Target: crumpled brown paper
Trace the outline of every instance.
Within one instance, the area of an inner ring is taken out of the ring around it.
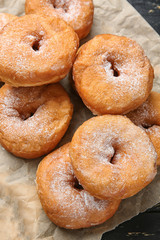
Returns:
[[[96,240],[101,239],[102,234],[107,231],[113,229],[121,223],[131,218],[141,212],[160,202],[160,170],[154,181],[147,187],[140,192],[135,196],[122,201],[118,211],[110,220],[99,226],[81,230],[68,230],[62,229],[54,225],[47,217],[43,211],[36,192],[35,183],[35,177],[37,166],[41,159],[31,160],[25,160],[15,157],[0,147],[0,235],[0,239],[7,240],[32,240],[36,239],[51,240]],[[94,0],[95,9],[94,22],[90,35],[83,42],[87,41],[97,34],[105,33],[109,33],[128,36],[140,43],[154,67],[155,73],[154,90],[160,91],[160,39],[158,35],[132,7],[126,0]],[[62,140],[59,146],[71,140],[73,134],[78,126],[87,119],[93,116],[91,112],[85,107],[80,99],[71,88],[66,77],[62,82],[66,89],[69,93],[74,104],[74,115],[70,126],[65,136]],[[6,12],[18,15],[24,14],[24,0],[0,0],[0,12]]]

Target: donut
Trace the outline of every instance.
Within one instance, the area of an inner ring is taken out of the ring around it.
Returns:
[[[87,36],[90,31],[93,21],[93,15],[94,9],[92,0],[26,0],[25,9],[26,14],[35,13],[39,13],[46,16],[52,17],[57,16],[59,17],[68,23],[75,31],[78,35],[80,40],[81,39]]]
[[[0,40],[0,78],[2,78],[4,82],[16,87],[24,87],[38,86],[51,83],[58,82],[67,75],[74,61],[79,42],[78,37],[71,27],[67,25],[64,21],[55,17],[55,18],[50,19],[35,15],[27,15],[18,18],[8,24],[7,25],[1,35]]]
[[[133,196],[150,183],[156,175],[156,161],[157,155],[151,142],[145,131],[135,125],[126,117],[118,115],[104,115],[100,116],[94,117],[83,123],[76,131],[71,142],[70,151],[70,155],[75,175],[85,190],[89,192],[92,195],[100,199],[112,198],[119,199],[124,199]]]
[[[62,147],[51,153],[42,160],[39,165],[36,176],[37,187],[37,191],[43,208],[45,212],[52,222],[61,227],[69,229],[74,229],[85,228],[97,225],[102,223],[113,216],[117,209],[119,205],[121,200],[112,199],[102,200],[97,199],[92,196],[86,191],[82,187],[77,180],[74,174],[69,155],[69,148],[70,142]]]
[[[132,122],[138,126],[142,127],[146,132],[150,138],[154,146],[158,156],[157,161],[157,165],[160,165],[160,93],[152,91],[145,103],[143,103],[140,107],[133,111],[127,114],[127,116]]]
[[[1,32],[4,27],[5,26],[10,22],[19,17],[16,16],[11,14],[5,13],[0,13],[0,34]],[[2,84],[1,79],[0,78],[0,88]]]
[[[16,16],[11,14],[5,13],[0,13],[0,33],[1,31],[4,27],[6,25],[10,22],[19,17]]]
[[[95,115],[114,114],[124,114],[135,109],[143,103],[147,98],[152,88],[154,75],[152,67],[142,48],[133,40],[126,37],[107,34],[95,36],[93,39],[82,45],[79,51],[73,67],[73,78],[77,92],[78,92],[84,103]]]
[[[61,139],[65,133],[69,125],[72,115],[72,105],[68,96],[68,95],[63,88],[59,83],[55,84],[47,85],[35,87],[18,88],[12,87],[6,84],[0,89],[0,143],[6,150],[10,152],[16,156],[28,159],[36,158],[48,153],[56,146]]]

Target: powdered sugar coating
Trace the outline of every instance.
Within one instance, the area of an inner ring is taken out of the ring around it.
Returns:
[[[5,85],[0,89],[0,141],[3,147],[17,156],[28,158],[33,158],[38,157],[52,150],[58,143],[63,136],[68,127],[71,119],[72,113],[72,105],[69,98],[67,94],[63,88],[60,84],[54,84],[46,86],[25,88],[15,88]]]
[[[91,0],[37,0],[33,1],[31,0],[27,0],[26,3],[25,10],[26,14],[33,13],[40,13],[47,16],[52,17],[57,16],[61,18],[69,24],[75,31],[78,35],[80,39],[81,39],[88,35],[89,32],[91,28],[93,20],[93,1]]]
[[[69,144],[67,144],[62,147],[49,155],[45,158],[43,160],[40,164],[37,171],[37,181],[38,193],[43,207],[45,211],[51,220],[58,225],[62,227],[74,229],[75,228],[81,228],[93,226],[101,223],[105,221],[112,216],[118,207],[120,202],[119,200],[100,200],[93,197],[88,192],[83,189],[78,189],[74,186],[76,179],[74,175],[69,155]]]
[[[135,123],[137,125],[146,128],[144,127],[148,128],[151,126],[155,125],[160,126],[160,93],[152,91],[149,96],[147,100],[139,107],[136,110],[132,111],[127,114],[127,117],[131,119],[131,121]]]
[[[127,117],[135,124],[140,127],[144,129],[149,136],[155,148],[158,155],[157,162],[158,165],[160,165],[160,120],[160,93],[152,91],[150,95],[146,101],[139,107],[135,110],[127,114]]]
[[[103,199],[107,197],[118,198],[126,198],[135,194],[151,182],[156,174],[156,169],[155,162],[157,156],[155,150],[146,133],[140,128],[134,125],[130,120],[125,117],[121,116],[104,115],[104,116],[92,118],[81,125],[74,135],[71,143],[70,154],[75,174],[84,188],[96,197]]]
[[[10,22],[17,18],[18,18],[18,17],[11,14],[5,13],[0,13],[0,32],[4,27],[4,26],[8,24]]]
[[[135,41],[125,37],[106,34],[107,35],[98,35],[81,47],[78,53],[78,55],[73,67],[73,75],[76,88],[86,106],[95,114],[101,115],[109,113],[112,114],[123,114],[135,108],[145,101],[149,94],[153,83],[153,69],[143,50]]]

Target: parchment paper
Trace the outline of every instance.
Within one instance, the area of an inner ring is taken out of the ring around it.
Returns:
[[[32,160],[28,161],[15,157],[0,147],[0,234],[0,239],[5,240],[32,240],[36,239],[51,240],[96,240],[101,239],[102,234],[107,231],[113,229],[121,223],[131,218],[141,212],[160,202],[160,169],[155,179],[150,185],[133,197],[122,201],[119,209],[113,217],[105,223],[99,226],[81,230],[65,230],[55,226],[47,217],[43,211],[36,192],[35,183],[35,177],[37,166],[41,159]],[[140,43],[154,66],[155,72],[154,90],[160,91],[160,39],[158,35],[146,22],[126,0],[94,0],[95,9],[94,22],[91,33],[83,42],[88,40],[98,34],[105,33],[109,33],[128,36]],[[71,140],[74,132],[81,123],[92,116],[91,112],[87,110],[78,96],[74,92],[69,85],[68,78],[61,81],[69,93],[74,104],[74,115],[70,126],[65,136],[62,140],[59,146]],[[18,15],[24,14],[24,0],[0,0],[0,12],[6,12]]]

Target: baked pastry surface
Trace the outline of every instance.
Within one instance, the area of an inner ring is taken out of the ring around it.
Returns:
[[[68,73],[74,62],[79,43],[78,37],[71,27],[67,25],[64,21],[56,17],[51,19],[36,15],[26,15],[16,19],[8,24],[7,25],[1,35],[0,40],[0,78],[5,82],[13,86],[18,87],[37,86],[57,82],[64,78]]]
[[[86,106],[96,115],[113,114],[124,114],[140,106],[148,97],[152,88],[154,75],[152,67],[142,48],[134,41],[126,37],[107,34],[95,36],[93,39],[82,45],[78,52],[76,60],[73,67],[73,80],[74,80],[76,89]]]
[[[105,221],[113,216],[117,209],[120,203],[120,200],[111,199],[105,200],[100,200],[95,198],[82,188],[78,182],[74,174],[69,155],[69,145],[71,144],[67,144],[62,147],[48,155],[40,163],[37,172],[37,188],[39,197],[44,210],[49,218],[56,224],[61,227],[71,229],[76,229],[89,227],[97,225]]]
[[[75,133],[72,139],[70,149],[70,155],[74,171],[77,178],[85,189],[92,195],[98,198],[103,199],[110,197],[111,198],[122,199],[130,197],[134,195],[150,183],[154,178],[156,174],[156,163],[157,155],[151,142],[145,131],[133,124],[127,117],[116,115],[104,115],[89,119],[80,126]]]
[[[132,122],[138,126],[142,127],[146,132],[150,138],[154,146],[158,156],[157,161],[157,165],[160,165],[160,93],[152,91],[145,103],[143,103],[140,107],[133,111],[127,114],[127,116]]]
[[[10,152],[19,157],[30,159],[38,157],[48,153],[56,146],[61,139],[65,133],[69,125],[72,115],[73,108],[68,95],[60,84],[54,84],[36,87],[19,88],[15,88],[5,84],[0,90],[0,142],[3,147]]]
[[[87,36],[90,31],[93,21],[93,16],[94,10],[93,1],[91,0],[26,0],[25,9],[26,14],[35,13],[39,13],[46,16],[52,17],[57,16],[61,18],[69,24],[75,31],[78,35],[80,39],[81,39]]]

